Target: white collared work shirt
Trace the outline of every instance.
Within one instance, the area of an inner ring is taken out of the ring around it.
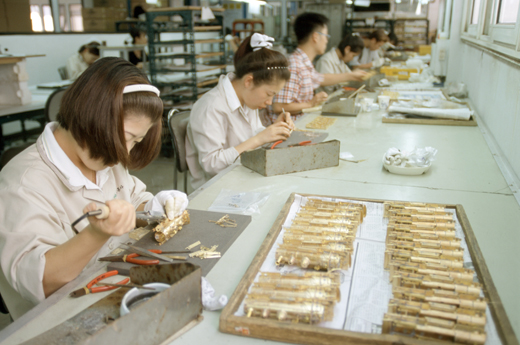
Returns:
[[[186,145],[186,158],[191,176],[191,185],[196,189],[235,161],[239,155],[235,147],[265,129],[260,120],[257,110],[250,109],[246,105],[242,106],[234,89],[231,82],[234,78],[234,72],[226,75],[221,75],[217,86],[205,94],[193,105],[187,130]]]
[[[319,73],[326,74],[332,74],[351,73],[351,71],[345,62],[339,59],[335,46],[331,50],[320,57],[316,65],[316,69]],[[329,94],[342,87],[339,84],[329,86],[321,87],[316,91],[324,91]]]
[[[66,242],[75,236],[70,224],[82,215],[83,208],[92,201],[103,205],[107,200],[118,199],[125,200],[133,204],[135,208],[153,197],[142,182],[129,174],[127,170],[119,164],[97,173],[98,185],[82,183],[76,167],[71,162],[55,140],[52,131],[57,125],[54,123],[47,126],[37,142],[12,159],[0,172],[0,291],[13,318],[17,319],[36,304],[45,299],[42,283],[46,261],[45,253],[51,249]],[[93,265],[99,257],[106,256],[121,243],[128,241],[128,234],[118,237],[111,237],[86,266],[85,270]],[[88,220],[77,225],[76,230],[81,231],[88,224]]]

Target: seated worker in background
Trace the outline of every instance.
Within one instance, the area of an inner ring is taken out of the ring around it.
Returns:
[[[68,76],[68,79],[74,80],[78,78],[80,74],[81,74],[100,57],[99,46],[101,45],[97,42],[93,41],[89,43],[81,46],[78,52],[70,57],[67,61],[66,67]]]
[[[188,205],[187,195],[178,191],[164,191],[153,196],[142,182],[129,174],[128,169],[139,169],[149,164],[158,154],[161,142],[163,106],[158,91],[141,71],[124,59],[108,57],[97,61],[78,78],[64,94],[57,120],[48,124],[36,143],[12,159],[0,172],[0,217],[2,224],[0,231],[0,291],[14,320],[74,279],[85,269],[96,263],[98,258],[107,255],[121,244],[129,241],[128,232],[136,226],[136,210],[163,212],[167,200],[173,200],[175,210],[168,216],[173,217],[181,214]],[[86,212],[98,209],[102,205],[108,206],[110,212],[107,219],[88,218],[81,221],[72,229],[71,224]]]
[[[342,82],[360,80],[367,74],[363,71],[350,72],[335,74],[322,74],[317,72],[312,63],[315,57],[325,53],[329,36],[327,26],[328,18],[320,14],[314,13],[303,13],[296,18],[294,25],[294,29],[298,43],[297,49],[289,56],[289,69],[291,73],[290,79],[285,86],[274,98],[272,106],[268,106],[268,118],[269,122],[274,122],[277,114],[284,110],[290,112],[294,120],[302,115],[302,109],[314,107],[322,103],[326,100],[328,95],[324,92],[320,92],[314,95],[314,90],[322,86],[334,85]]]
[[[349,64],[352,68],[368,69],[371,68],[376,68],[380,67],[385,63],[385,59],[380,54],[380,49],[388,40],[388,35],[383,29],[379,29],[374,31],[364,40],[365,46],[363,50],[360,55],[354,58]]]
[[[316,70],[320,73],[324,74],[331,73],[339,74],[342,73],[350,73],[352,72],[347,65],[354,57],[359,55],[364,47],[363,39],[357,34],[350,34],[345,36],[338,46],[331,49],[331,50],[320,57],[316,65]],[[331,93],[342,87],[339,83],[335,85],[319,88],[318,91],[323,91]]]
[[[235,72],[221,76],[217,86],[205,94],[194,104],[187,129],[186,150],[186,159],[192,178],[192,187],[197,188],[234,162],[242,152],[256,148],[264,144],[288,138],[294,126],[289,113],[280,113],[274,124],[265,128],[259,119],[258,110],[270,105],[275,94],[281,90],[290,76],[287,60],[283,54],[270,49],[274,40],[266,35],[256,33],[243,40],[234,57]]]
[[[240,39],[238,36],[234,36],[230,33],[232,33],[232,30],[230,28],[226,28],[225,31],[225,41],[228,43],[229,47],[233,53],[235,53],[240,45]]]
[[[130,34],[132,38],[132,45],[146,45],[148,42],[148,40],[146,32],[134,27],[131,27]],[[141,69],[143,68],[143,50],[133,50],[135,51],[130,51],[128,57],[129,61],[137,67]]]

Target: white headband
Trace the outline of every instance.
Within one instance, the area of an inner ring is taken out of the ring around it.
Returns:
[[[142,91],[146,92],[151,92],[155,93],[159,98],[160,94],[160,93],[159,89],[152,85],[146,84],[135,84],[133,85],[129,85],[124,88],[123,93],[123,94],[135,92],[142,92]]]
[[[256,33],[252,35],[251,39],[250,44],[253,49],[253,51],[256,51],[262,48],[268,48],[268,49],[272,48],[274,40],[274,38],[262,34]]]

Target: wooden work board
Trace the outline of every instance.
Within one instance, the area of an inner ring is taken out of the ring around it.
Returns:
[[[396,334],[378,334],[357,332],[327,328],[309,324],[286,322],[270,319],[235,315],[259,272],[271,249],[275,244],[295,199],[296,193],[292,193],[282,209],[253,260],[220,316],[219,330],[225,333],[299,344],[326,345],[391,344],[414,345],[418,344],[427,345],[444,345],[451,342],[418,339]],[[474,268],[480,282],[499,336],[503,345],[515,345],[519,344],[494,284],[466,214],[462,205],[446,205],[446,209],[454,209],[462,228]],[[317,197],[346,199],[354,201],[380,203],[391,200],[368,199],[334,196],[313,195],[297,193],[303,197]]]
[[[428,118],[419,116],[407,116],[403,118],[399,118],[383,117],[382,120],[383,123],[411,124],[426,125],[437,125],[460,126],[476,126],[478,125],[474,116],[471,116],[469,120],[461,120]]]
[[[200,210],[189,210],[190,218],[190,224],[184,225],[180,231],[162,245],[158,245],[158,243],[153,236],[153,231],[151,231],[133,245],[147,249],[159,249],[163,251],[176,251],[185,250],[185,248],[195,242],[200,241],[203,246],[210,247],[214,245],[218,245],[217,251],[223,256],[227,250],[249,224],[252,218],[249,215],[229,214],[230,219],[236,220],[237,227],[233,228],[222,227],[214,223],[208,221],[216,221],[227,214]],[[186,254],[171,254],[188,257],[186,261],[176,260],[173,262],[189,262],[201,267],[203,276],[205,276],[217,262],[219,258],[207,259],[191,258]],[[129,275],[129,271],[133,264],[122,262],[112,262],[107,266],[107,271],[114,270],[118,270],[120,275]],[[199,246],[192,249],[192,252],[199,250]],[[167,262],[161,262],[161,264],[167,264]]]

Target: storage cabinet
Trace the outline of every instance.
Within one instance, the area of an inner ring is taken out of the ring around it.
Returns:
[[[195,101],[218,82],[219,75],[226,72],[223,21],[223,8],[212,9],[215,19],[209,21],[201,19],[202,7],[186,6],[186,7],[149,9],[146,14],[146,27],[148,38],[149,57],[149,71],[151,83],[163,89],[161,96],[167,104],[171,102],[176,103],[191,102]],[[205,51],[201,47],[211,45],[211,49]],[[206,72],[204,77],[197,76],[198,72]],[[163,20],[166,16],[170,21],[157,21],[157,19]]]

